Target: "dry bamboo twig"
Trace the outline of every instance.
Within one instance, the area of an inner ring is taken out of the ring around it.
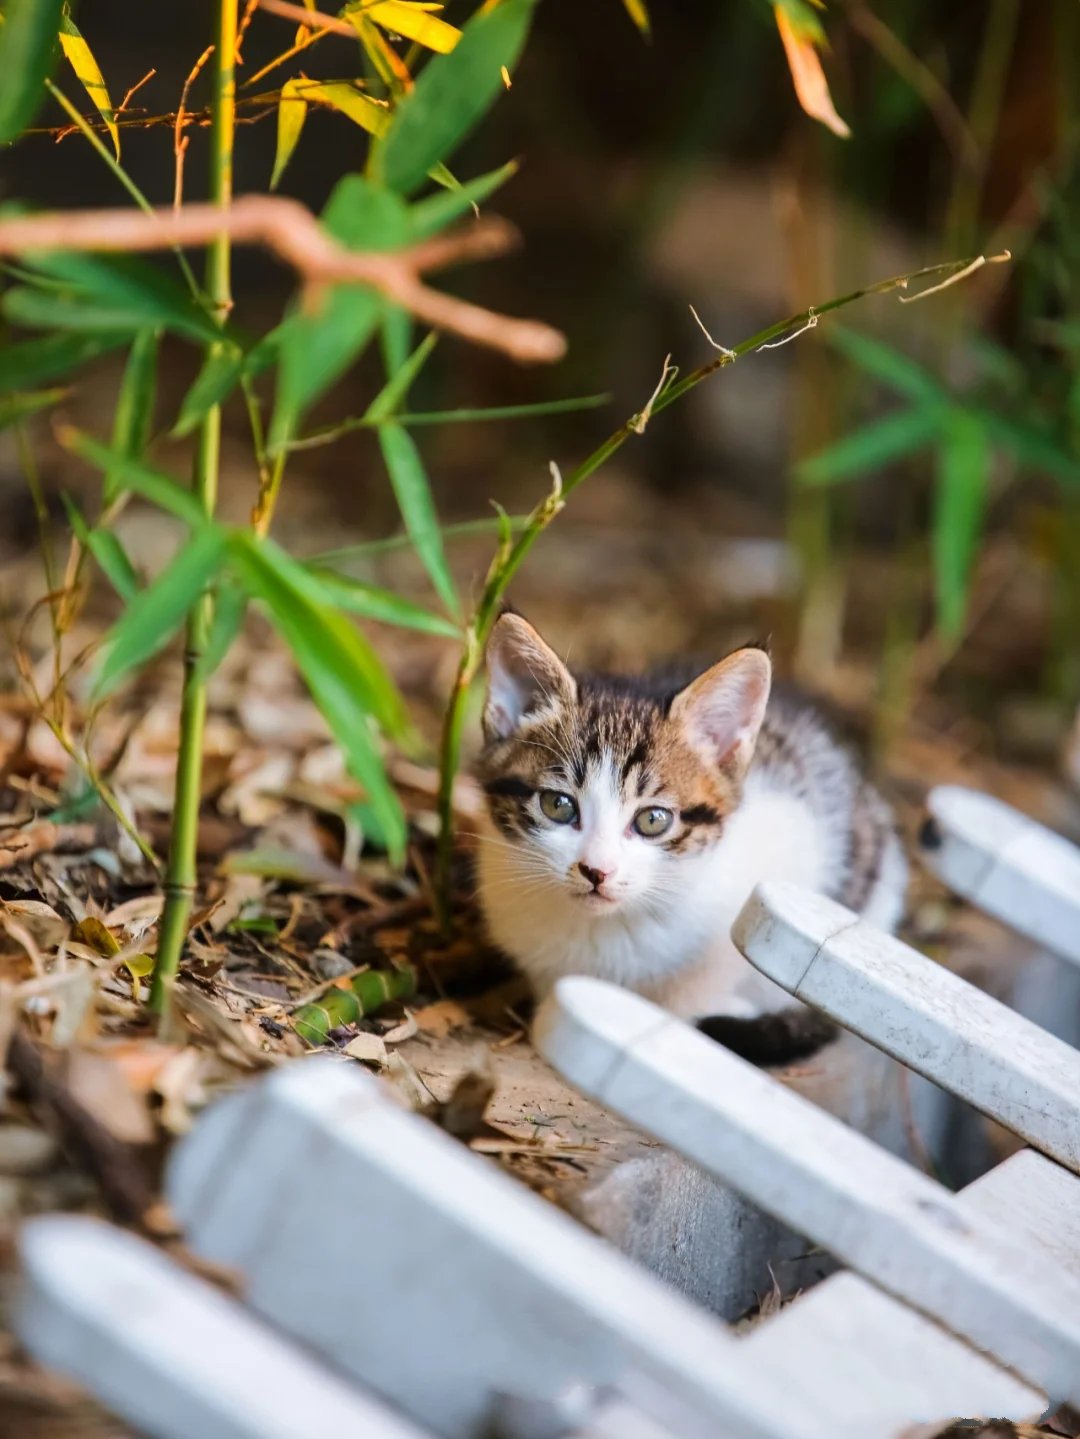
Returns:
[[[177,211],[160,208],[149,213],[108,209],[49,213],[0,221],[0,254],[12,255],[35,251],[145,251],[206,244],[224,233],[237,244],[262,244],[293,267],[309,291],[340,282],[365,283],[431,326],[504,353],[522,363],[555,362],[565,354],[565,336],[542,322],[507,317],[427,287],[420,278],[420,273],[465,260],[489,258],[506,252],[516,242],[516,232],[505,222],[491,217],[463,230],[392,253],[351,252],[333,241],[304,206],[286,197],[253,195],[240,198],[226,211],[209,204],[190,204]]]
[[[344,35],[355,40],[357,35],[356,29],[348,22],[315,10],[310,10],[299,4],[291,3],[287,0],[259,0],[259,8],[308,28],[328,31]]]

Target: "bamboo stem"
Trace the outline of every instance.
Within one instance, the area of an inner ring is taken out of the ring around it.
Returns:
[[[630,436],[643,432],[644,424],[719,370],[743,356],[815,326],[818,318],[869,296],[904,290],[916,279],[937,280],[960,274],[973,264],[972,257],[923,268],[864,287],[779,321],[730,349],[721,349],[713,358],[653,396],[645,413],[632,415],[564,479],[559,477],[555,489],[537,505],[502,561],[492,567],[466,633],[465,643],[441,730],[438,805],[440,824],[435,871],[436,906],[444,928],[448,922],[453,840],[453,785],[459,766],[466,705],[471,685],[479,670],[487,640],[501,610],[504,593],[538,538],[564,506],[570,494],[617,452]],[[986,257],[986,263],[999,263],[1011,257],[1006,255]]]
[[[203,741],[207,703],[206,678],[200,667],[213,615],[213,595],[208,589],[195,603],[188,618],[173,822],[167,868],[164,907],[152,987],[152,1004],[160,1015],[163,1030],[170,1025],[173,993],[197,886],[196,852],[201,790]],[[235,127],[235,58],[239,0],[217,0],[214,69],[214,95],[210,163],[211,203],[222,211],[231,205],[233,148]],[[209,411],[201,426],[191,486],[208,518],[216,508],[220,453],[221,411],[218,405]],[[221,230],[208,246],[205,281],[207,294],[218,323],[223,325],[231,307],[231,247],[229,235]],[[217,353],[217,344],[210,345],[209,354]]]

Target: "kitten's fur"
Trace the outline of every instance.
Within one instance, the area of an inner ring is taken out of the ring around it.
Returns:
[[[508,612],[496,624],[487,649],[488,688],[479,774],[488,799],[478,859],[479,893],[492,937],[518,964],[541,995],[564,974],[590,974],[635,989],[684,1018],[747,1017],[785,1009],[765,1026],[775,1033],[787,1025],[793,1001],[740,957],[729,937],[730,926],[755,884],[764,879],[789,879],[829,895],[888,930],[897,925],[903,905],[907,869],[887,806],[814,710],[770,693],[771,664],[763,649],[743,648],[688,682],[654,683],[640,679],[574,676],[530,625]],[[647,839],[630,827],[639,811],[658,807],[674,815],[669,832]],[[543,790],[569,796],[579,813],[574,823],[555,823],[539,806]],[[749,1045],[758,1061],[767,1061],[765,1035]],[[716,1037],[727,1042],[737,1023],[722,1019]],[[796,1033],[789,1058],[813,1045]]]

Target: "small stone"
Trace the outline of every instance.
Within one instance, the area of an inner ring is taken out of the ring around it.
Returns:
[[[315,950],[311,958],[312,968],[319,979],[329,981],[353,972],[357,967],[354,961],[338,951],[330,948],[320,948]]]

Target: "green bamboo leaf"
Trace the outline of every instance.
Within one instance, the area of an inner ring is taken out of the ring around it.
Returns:
[[[829,327],[827,334],[830,343],[853,363],[888,387],[917,401],[942,403],[948,400],[948,392],[934,376],[906,356],[890,347],[861,333],[837,325]]]
[[[249,602],[249,596],[243,586],[224,578],[215,591],[213,616],[205,648],[196,666],[199,677],[205,679],[214,673],[224,659],[243,627]]]
[[[420,240],[440,231],[489,197],[516,174],[519,166],[517,161],[510,161],[502,166],[447,191],[426,197],[412,205],[409,212],[410,238]]]
[[[429,412],[402,412],[394,416],[396,422],[406,427],[419,427],[444,424],[490,422],[535,418],[594,409],[609,404],[612,396],[606,392],[589,396],[575,397],[516,405],[478,408],[466,408]]]
[[[902,411],[866,426],[800,464],[796,471],[799,480],[810,485],[823,485],[856,478],[929,444],[937,435],[950,412],[936,405]]]
[[[275,156],[270,185],[271,190],[275,190],[299,141],[307,115],[307,103],[300,93],[305,82],[301,79],[291,78],[285,82],[281,89],[277,115],[277,132]]]
[[[460,605],[446,559],[439,523],[427,478],[419,452],[410,435],[399,424],[387,422],[379,428],[380,445],[406,529],[438,595],[450,613],[456,616],[460,615]]]
[[[322,296],[317,312],[294,312],[280,326],[280,364],[275,407],[267,444],[274,454],[292,439],[304,411],[348,370],[368,343],[385,308],[380,295],[360,285],[333,285]],[[321,218],[324,226],[336,240],[352,249],[389,250],[405,244],[408,234],[407,209],[398,197],[360,176],[350,175],[338,183]]]
[[[988,435],[978,416],[958,409],[949,416],[940,450],[932,529],[932,546],[936,586],[938,626],[947,637],[956,638],[962,631],[967,605],[970,576],[983,527],[988,495],[989,467]]]
[[[1051,475],[1069,485],[1080,484],[1080,463],[1070,451],[1065,438],[1054,431],[1033,422],[1014,420],[990,410],[979,410],[978,414],[981,422],[994,443],[1009,452],[1014,459],[1036,470]]]
[[[69,392],[64,388],[54,388],[47,390],[0,396],[0,430],[44,409],[49,408]]]
[[[120,598],[126,602],[131,601],[139,591],[139,581],[130,559],[116,535],[108,530],[90,526],[67,494],[63,492],[62,497],[73,531],[79,540],[92,555]]]
[[[378,719],[389,733],[401,733],[407,724],[402,700],[388,674],[361,633],[328,603],[317,579],[272,542],[238,531],[231,539],[233,567],[250,592],[267,606],[281,635],[288,644],[313,697],[345,755],[350,770],[362,785],[389,838],[389,849],[395,861],[403,857],[407,828],[395,793],[389,783],[369,723],[369,716]]]
[[[436,163],[446,162],[504,89],[503,69],[512,70],[524,45],[536,0],[505,0],[494,9],[476,15],[465,27],[460,41],[449,54],[435,56],[421,72],[412,91],[398,104],[390,130],[373,155],[375,169],[391,188],[405,194],[413,193]]]
[[[307,566],[319,582],[328,600],[347,612],[366,618],[438,636],[461,640],[461,631],[459,626],[383,588],[354,579],[322,566]]]
[[[384,370],[389,375],[395,374],[407,361],[412,343],[414,326],[411,314],[399,306],[386,303],[380,325],[380,346]]]
[[[173,438],[181,438],[191,433],[202,421],[210,410],[223,402],[239,383],[244,373],[246,354],[237,346],[227,344],[210,350],[197,376],[183,399],[178,417],[170,433]]]
[[[90,360],[127,342],[130,337],[124,333],[114,332],[107,335],[74,334],[70,333],[54,334],[0,347],[0,393],[35,386],[63,376]]]
[[[277,326],[245,352],[240,346],[228,340],[211,348],[198,375],[183,400],[178,418],[171,432],[173,438],[182,438],[194,431],[213,407],[223,403],[243,379],[256,377],[277,361],[282,327]]]
[[[221,563],[226,548],[226,533],[217,526],[206,524],[187,539],[174,559],[153,583],[132,598],[123,616],[106,638],[104,659],[94,685],[98,694],[106,694],[115,688],[123,676],[161,649],[179,628],[191,607],[214,577]]]
[[[212,343],[221,339],[221,329],[187,290],[165,272],[147,261],[126,256],[92,255],[69,251],[34,255],[33,266],[38,273],[59,285],[50,291],[12,290],[5,298],[5,313],[18,323],[70,329],[109,329],[122,330],[165,329],[199,343]],[[14,313],[8,308],[16,294],[19,298]]]
[[[152,422],[156,388],[157,359],[160,335],[157,330],[144,330],[137,335],[131,347],[122,380],[115,413],[112,446],[114,451],[131,460],[140,459],[149,441]],[[108,506],[115,500],[123,486],[114,471],[106,471],[103,483],[103,505]]]
[[[366,410],[362,418],[363,423],[373,425],[391,417],[405,399],[412,384],[438,341],[438,333],[433,331],[429,333],[416,349],[400,364]]]
[[[85,39],[65,11],[61,17],[59,33],[60,44],[64,54],[104,122],[112,140],[115,156],[119,162],[121,155],[119,132],[112,103],[104,77]]]
[[[7,0],[0,29],[0,118],[0,145],[14,141],[30,123],[45,98],[44,82],[51,73],[56,53],[56,37],[62,21],[64,0]]]
[[[172,478],[137,459],[122,454],[70,426],[58,428],[58,438],[68,449],[102,470],[113,474],[120,485],[135,492],[185,521],[195,530],[206,524],[206,516],[198,500]]]

